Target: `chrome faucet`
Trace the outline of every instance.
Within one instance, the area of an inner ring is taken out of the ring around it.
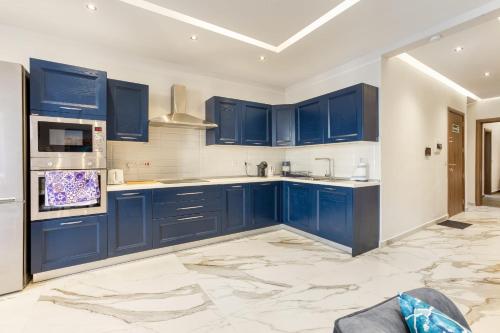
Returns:
[[[334,159],[329,158],[328,158],[319,157],[314,159],[318,161],[321,160],[328,161],[329,167],[328,166],[328,171],[325,175],[325,177],[332,178],[334,178],[333,160]]]

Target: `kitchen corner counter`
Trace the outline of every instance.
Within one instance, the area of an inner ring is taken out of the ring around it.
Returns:
[[[380,185],[380,181],[373,180],[366,182],[362,182],[347,180],[330,181],[320,180],[313,180],[278,176],[268,177],[246,177],[232,177],[210,178],[203,178],[204,182],[190,182],[182,183],[164,184],[160,182],[152,182],[141,184],[139,184],[107,185],[107,192],[149,189],[172,188],[196,186],[219,185],[233,184],[250,183],[273,182],[281,181],[330,186],[334,186],[352,188],[356,188],[376,186]]]

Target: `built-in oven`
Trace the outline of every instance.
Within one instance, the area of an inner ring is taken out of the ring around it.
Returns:
[[[32,115],[30,118],[30,146],[31,170],[56,169],[78,169],[91,168],[95,169],[106,168],[106,121],[42,116]]]
[[[47,170],[41,170],[31,171],[31,190],[31,220],[33,221],[58,218],[98,214],[105,214],[107,211],[107,193],[106,189],[107,183],[107,173],[106,169],[96,169],[98,180],[100,196],[95,203],[88,205],[61,206],[57,207],[46,205],[45,190],[45,178]],[[76,170],[59,170],[62,171],[78,171]]]

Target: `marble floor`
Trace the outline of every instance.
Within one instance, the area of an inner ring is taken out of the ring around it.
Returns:
[[[436,288],[450,296],[465,314],[475,333],[497,332],[500,325],[500,208],[479,208],[455,217],[455,220],[466,221],[474,225],[463,231],[434,225],[393,244],[356,258],[287,231],[278,231],[83,273],[31,285],[22,292],[0,297],[0,332],[114,332],[253,332],[331,332],[336,318],[377,303],[402,291],[424,286]]]

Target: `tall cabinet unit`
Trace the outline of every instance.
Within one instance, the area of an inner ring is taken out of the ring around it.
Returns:
[[[107,88],[107,97],[108,111],[107,124],[107,139],[117,141],[148,142],[149,97],[149,87],[146,85],[123,81],[108,79]]]
[[[106,120],[106,83],[107,76],[106,72],[75,66],[63,64],[32,58],[30,61],[30,105],[31,113],[39,115],[87,119]]]

